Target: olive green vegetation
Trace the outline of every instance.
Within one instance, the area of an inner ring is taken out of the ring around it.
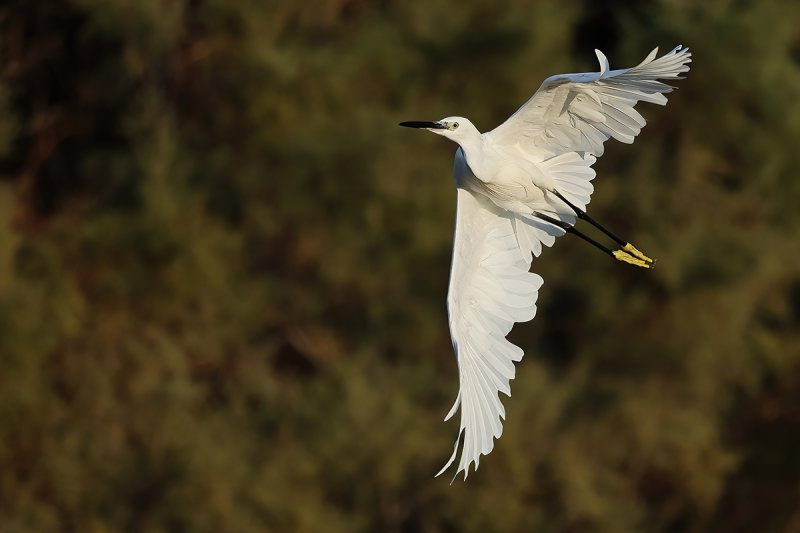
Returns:
[[[256,532],[477,532],[800,531],[800,33],[798,2],[696,1],[621,2],[365,1],[77,0],[50,3],[16,0],[0,9],[0,532]],[[649,123],[633,147],[611,141],[599,162],[591,214],[659,260],[654,272],[622,265],[572,237],[562,238],[532,266],[545,280],[535,321],[515,327],[511,338],[527,351],[513,382],[504,435],[466,483],[432,476],[450,455],[458,421],[441,422],[457,393],[457,370],[447,328],[445,301],[455,203],[451,167],[455,144],[396,124],[463,113],[485,131],[500,123],[551,74],[596,69],[593,47],[604,49],[614,69],[636,64],[657,44],[663,52],[680,43],[692,47],[694,67],[665,107],[639,105]]]

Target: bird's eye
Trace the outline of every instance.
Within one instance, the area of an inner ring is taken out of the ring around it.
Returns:
[[[453,124],[452,122],[452,129],[454,130],[458,128],[459,126],[458,122],[454,122]]]

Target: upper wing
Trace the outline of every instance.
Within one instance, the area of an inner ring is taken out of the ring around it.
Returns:
[[[600,63],[600,72],[558,75],[547,78],[534,96],[502,124],[487,134],[495,141],[512,145],[519,142],[527,151],[549,155],[557,155],[567,152],[582,152],[599,156],[603,154],[603,143],[610,137],[630,144],[647,121],[633,108],[639,100],[664,105],[668,99],[663,95],[674,88],[658,80],[663,79],[682,79],[680,74],[688,71],[692,55],[680,45],[656,60],[657,47],[638,65],[629,69],[609,70],[608,60],[599,50],[595,50]]]
[[[515,322],[529,321],[535,316],[538,291],[543,281],[539,275],[529,272],[530,262],[521,249],[512,223],[513,215],[499,209],[486,198],[458,187],[458,197],[455,236],[448,299],[449,320],[451,335],[459,366],[460,391],[455,403],[445,419],[449,419],[461,404],[461,426],[453,454],[439,475],[455,461],[463,435],[463,447],[457,473],[463,470],[466,478],[470,464],[474,462],[477,470],[480,455],[491,452],[494,439],[501,436],[505,410],[498,396],[499,390],[510,396],[509,380],[515,375],[514,362],[521,360],[524,352],[505,338]]]

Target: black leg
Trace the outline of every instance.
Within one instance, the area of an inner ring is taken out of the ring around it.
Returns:
[[[534,216],[540,219],[562,228],[568,233],[575,235],[603,251],[608,254],[613,256],[613,251],[604,246],[576,229],[571,225],[565,222],[556,219],[541,213],[535,212]]]
[[[621,250],[613,251],[573,227],[572,225],[539,212],[534,212],[533,216],[563,229],[568,233],[575,235],[609,255],[620,261],[624,262],[645,268],[652,268],[652,260],[648,262],[638,257],[636,257],[627,251]]]
[[[655,263],[652,259],[646,256],[630,243],[618,237],[592,218],[582,210],[567,200],[562,194],[557,191],[553,190],[553,193],[570,207],[579,219],[584,220],[592,225],[601,231],[621,246],[622,250],[648,263]]]

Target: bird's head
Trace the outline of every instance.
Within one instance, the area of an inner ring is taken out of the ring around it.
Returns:
[[[448,138],[460,144],[462,140],[481,135],[476,127],[466,118],[454,116],[445,118],[435,122],[415,121],[403,122],[399,124],[401,126],[424,129]]]

